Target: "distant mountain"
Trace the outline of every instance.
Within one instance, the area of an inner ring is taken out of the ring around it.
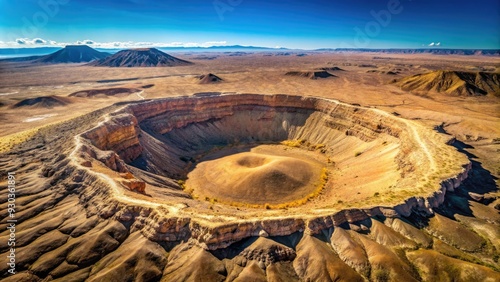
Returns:
[[[13,57],[3,58],[5,59],[0,59],[0,62],[26,62],[33,61],[42,57],[44,57],[39,55],[35,55],[33,56]]]
[[[196,53],[209,52],[263,52],[267,51],[268,52],[290,50],[286,48],[276,48],[253,46],[231,45],[227,46],[221,46],[199,47],[154,47],[160,51],[169,52],[192,52]],[[114,48],[110,49],[100,48],[96,48],[97,50],[102,51],[113,53],[119,52],[124,49]]]
[[[89,62],[101,59],[111,55],[108,53],[100,52],[88,46],[84,45],[69,45],[64,48],[49,55],[43,56],[38,59],[34,60],[35,63],[76,63]]]
[[[87,65],[96,66],[119,67],[168,67],[189,65],[193,63],[172,56],[154,48],[143,48],[139,49],[133,49],[120,51],[113,55],[103,59],[93,62]]]
[[[274,48],[266,47],[252,46],[232,45],[229,46],[222,46],[200,47],[162,47],[157,49],[167,51],[174,52],[257,52],[272,51],[276,51],[289,50],[285,48]]]
[[[455,49],[433,48],[422,48],[418,49],[404,48],[371,49],[357,48],[324,48],[312,50],[308,50],[281,48],[274,48],[254,46],[231,45],[229,46],[193,47],[159,47],[156,49],[166,52],[184,52],[188,53],[205,52],[219,52],[223,53],[236,52],[268,52],[277,55],[286,56],[295,55],[299,52],[329,52],[350,53],[355,52],[359,53],[364,52],[395,54],[425,54],[448,55],[475,55],[500,56],[500,49]],[[36,48],[0,48],[0,61],[12,61],[16,62],[23,61],[30,61],[36,59],[34,56],[41,56],[56,52],[62,48],[58,47],[38,47]],[[95,48],[95,50],[106,53],[116,53],[122,51],[122,49]]]
[[[314,50],[314,51],[331,52],[370,52],[377,53],[400,54],[425,54],[448,55],[489,55],[500,56],[500,49],[445,49],[437,48],[429,49],[431,48],[412,49],[408,48],[392,49],[375,49],[353,48],[323,48]]]
[[[450,71],[444,71],[440,70],[422,74],[419,74],[403,78],[399,80],[395,80],[394,84],[406,91],[411,91],[417,94],[426,94],[430,91],[451,95],[462,96],[477,96],[490,94],[495,96],[500,97],[500,73],[472,72]]]
[[[19,62],[42,63],[47,64],[70,63],[76,63],[89,62],[100,59],[101,59],[111,55],[108,53],[98,51],[88,46],[84,45],[69,45],[64,48],[60,49],[50,54],[45,55],[22,57],[4,59],[1,61],[14,62]],[[36,50],[39,52],[44,52],[41,50]],[[52,49],[43,49],[46,51]]]
[[[35,48],[0,48],[0,58],[6,59],[7,58],[27,57],[40,56],[47,55],[62,49],[61,47],[39,47]]]

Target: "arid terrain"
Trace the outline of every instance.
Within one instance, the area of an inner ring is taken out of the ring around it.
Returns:
[[[310,52],[305,53],[255,52],[172,53],[168,58],[155,54],[157,61],[142,58],[147,49],[140,49],[140,56],[126,50],[126,60],[113,56],[89,63],[50,64],[0,61],[0,210],[8,211],[8,172],[15,172],[16,275],[8,275],[8,213],[2,212],[0,228],[1,281],[500,281],[500,78],[500,56]]]

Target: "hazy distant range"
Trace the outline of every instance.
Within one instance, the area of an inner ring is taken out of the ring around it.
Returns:
[[[454,55],[477,55],[500,56],[500,49],[455,49],[433,48],[409,49],[399,48],[377,49],[357,49],[335,48],[326,48],[310,50],[281,48],[274,48],[251,46],[232,45],[232,46],[195,47],[162,47],[156,48],[168,52],[252,52],[337,52],[364,52],[404,54],[431,54]],[[0,59],[46,55],[62,49],[62,47],[38,47],[34,48],[0,48]],[[111,53],[116,53],[124,48],[109,49],[107,48],[95,48],[96,50]]]

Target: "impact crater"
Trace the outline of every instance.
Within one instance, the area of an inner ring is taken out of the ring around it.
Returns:
[[[466,177],[471,166],[467,157],[448,144],[452,139],[416,121],[403,119],[381,110],[348,104],[324,98],[283,95],[231,94],[217,93],[213,95],[177,97],[129,103],[111,113],[99,124],[78,136],[73,156],[82,168],[108,184],[97,191],[105,199],[102,205],[113,207],[110,201],[125,205],[143,218],[143,224],[134,227],[142,230],[147,237],[162,241],[178,241],[193,238],[203,246],[210,249],[220,248],[249,236],[259,236],[262,230],[270,236],[282,236],[305,230],[314,234],[331,227],[364,220],[374,216],[395,217],[408,216],[414,212],[430,214],[444,202],[446,192],[455,190]]]

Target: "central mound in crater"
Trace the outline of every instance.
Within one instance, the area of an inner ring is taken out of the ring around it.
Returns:
[[[281,145],[262,145],[252,148],[247,152],[241,152],[243,148],[228,150],[222,150],[208,155],[199,162],[194,170],[188,174],[186,185],[187,189],[191,189],[193,195],[199,198],[235,205],[243,205],[247,204],[264,205],[290,204],[305,198],[322,189],[324,182],[321,178],[321,172],[325,170],[325,165],[320,161],[314,160],[310,152],[300,150],[293,153],[289,152],[288,147]]]

